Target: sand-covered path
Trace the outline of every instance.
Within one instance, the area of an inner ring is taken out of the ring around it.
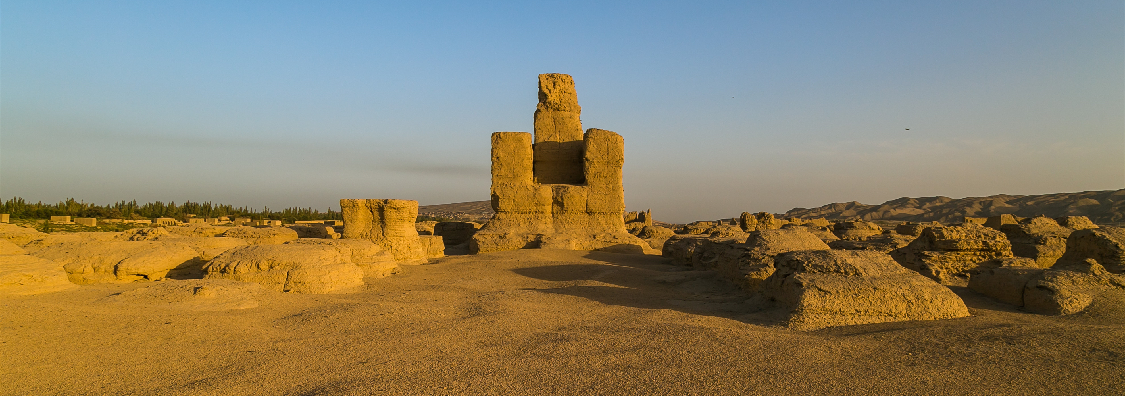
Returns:
[[[853,326],[803,333],[777,327],[745,305],[746,295],[704,272],[687,271],[658,257],[589,252],[525,250],[472,256],[447,257],[429,265],[407,267],[397,276],[370,280],[364,289],[352,294],[316,295],[269,292],[242,284],[193,280],[87,286],[51,294],[0,298],[0,395],[121,394],[163,395],[570,394],[1115,394],[1125,392],[1125,322],[1119,313],[1091,312],[1061,318],[1022,313],[959,289],[974,316],[955,320]]]

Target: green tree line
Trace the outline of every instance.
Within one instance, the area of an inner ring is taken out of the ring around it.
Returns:
[[[279,211],[274,211],[266,207],[259,211],[252,208],[242,207],[235,208],[231,205],[214,204],[208,201],[202,203],[187,201],[178,205],[174,202],[165,203],[160,201],[138,204],[136,200],[118,202],[108,205],[100,205],[77,201],[72,198],[53,204],[46,204],[42,202],[30,203],[18,196],[4,201],[0,208],[0,213],[6,213],[17,219],[46,219],[52,216],[60,216],[132,219],[167,217],[183,220],[186,215],[208,218],[227,216],[232,218],[237,217],[248,217],[255,220],[281,220],[287,222],[302,220],[342,220],[342,213],[330,209],[324,212],[311,208],[290,207]]]

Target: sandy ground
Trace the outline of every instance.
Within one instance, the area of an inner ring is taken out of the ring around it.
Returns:
[[[430,265],[407,267],[397,276],[371,280],[357,293],[330,295],[285,294],[262,290],[251,284],[187,280],[81,287],[71,291],[0,299],[0,395],[88,394],[197,395],[476,394],[928,394],[1119,394],[1125,392],[1125,321],[1119,311],[1100,310],[1061,318],[1022,313],[963,290],[956,290],[971,308],[972,317],[954,320],[853,326],[803,333],[776,327],[765,314],[750,312],[744,295],[707,272],[686,271],[658,257],[584,252],[529,250],[447,258]]]

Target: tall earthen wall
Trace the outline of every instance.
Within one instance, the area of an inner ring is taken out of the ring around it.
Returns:
[[[592,128],[582,132],[577,101],[572,78],[562,74],[539,75],[539,103],[534,114],[535,135],[524,132],[497,132],[492,134],[492,206],[496,213],[492,220],[473,237],[470,247],[475,253],[535,247],[589,250],[616,247],[621,249],[642,251],[647,244],[626,232],[623,219],[624,207],[622,172],[624,161],[624,139],[614,132]]]

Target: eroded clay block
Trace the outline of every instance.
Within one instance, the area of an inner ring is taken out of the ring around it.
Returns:
[[[492,175],[493,183],[518,183],[531,184],[533,175],[532,171],[534,156],[532,148],[532,134],[524,132],[496,132],[491,135],[492,153]]]
[[[553,198],[551,188],[547,186],[531,184],[504,184],[498,185],[494,184],[492,188],[493,208],[498,213],[510,212],[515,213],[550,213]]]

